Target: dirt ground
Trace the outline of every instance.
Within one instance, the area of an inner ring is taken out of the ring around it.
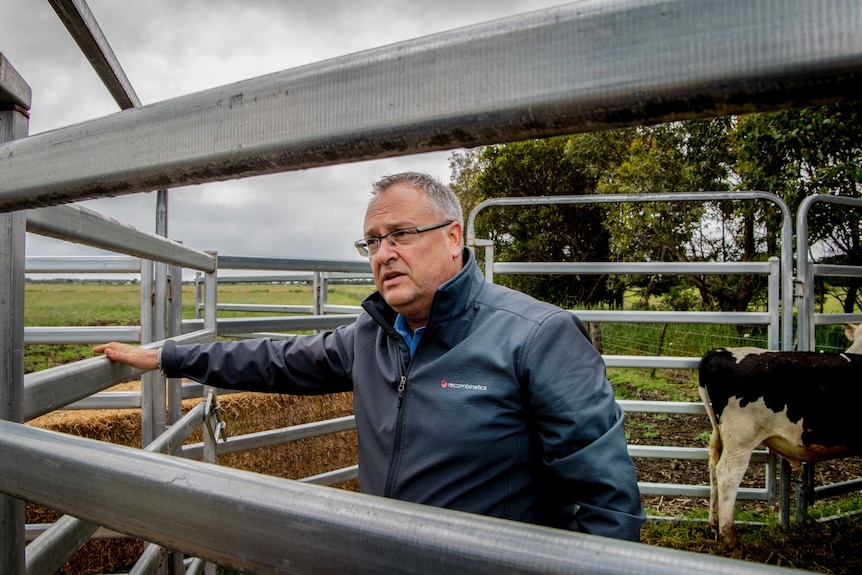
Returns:
[[[718,555],[755,562],[839,575],[862,574],[862,554],[858,547],[862,537],[862,515],[820,523],[812,522],[802,525],[795,523],[795,494],[791,493],[791,529],[773,529],[761,536],[756,526],[739,526],[740,543],[737,549],[727,549],[715,536],[704,522],[693,521],[676,532],[645,529],[644,543]],[[630,443],[644,445],[670,445],[688,447],[704,447],[710,425],[706,416],[667,414],[643,414],[629,413],[626,426]],[[639,481],[647,482],[709,485],[708,466],[706,460],[677,460],[634,458]],[[699,510],[706,517],[708,501],[697,498],[654,496],[644,496],[644,504],[653,516],[681,518]],[[852,457],[815,464],[815,485],[824,485],[862,477],[862,457]],[[737,509],[758,512],[777,521],[778,504],[770,506],[763,502],[737,501]],[[742,487],[764,487],[765,464],[751,464],[743,480]]]
[[[711,429],[707,416],[698,416],[674,414],[643,414],[631,413],[626,415],[630,444],[693,447],[707,447],[702,433]],[[709,485],[708,466],[706,460],[677,460],[634,458],[639,480],[647,482],[695,484]],[[862,477],[862,457],[851,457],[822,462],[815,465],[815,481],[818,486]],[[688,498],[670,499],[666,497],[645,496],[643,501],[660,515],[678,516],[696,508],[709,509],[705,500]],[[751,464],[742,482],[743,487],[763,487],[765,479],[765,464]],[[770,508],[763,503],[739,502],[741,506],[748,506],[765,510]]]

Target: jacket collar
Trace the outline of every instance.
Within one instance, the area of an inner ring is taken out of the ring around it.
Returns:
[[[463,313],[476,298],[484,282],[484,276],[477,264],[474,252],[465,246],[462,250],[462,268],[454,277],[438,287],[433,300],[428,325]],[[393,326],[397,313],[389,306],[377,291],[363,301],[362,306],[376,321],[382,325]]]

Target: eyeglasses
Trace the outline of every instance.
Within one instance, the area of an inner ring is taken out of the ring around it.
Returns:
[[[448,221],[430,226],[424,227],[414,227],[396,230],[382,236],[364,238],[355,242],[355,246],[360,255],[367,257],[375,255],[378,251],[383,240],[388,239],[391,246],[396,247],[408,246],[416,241],[421,233],[444,227],[454,223],[453,219]]]

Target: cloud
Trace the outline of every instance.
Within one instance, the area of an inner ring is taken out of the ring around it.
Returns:
[[[189,93],[380,46],[553,5],[553,0],[498,0],[494,3],[445,0],[430,2],[394,0],[314,0],[206,0],[123,2],[112,0],[87,1],[143,105]],[[169,192],[169,236],[199,250],[216,250],[221,254],[347,259],[359,258],[351,243],[362,235],[362,221],[371,183],[386,174],[409,170],[424,171],[447,182],[449,152],[434,153],[364,162],[175,189]],[[0,49],[34,91],[29,133],[37,133],[115,113],[117,106],[47,2],[4,0],[0,5]],[[87,206],[144,231],[154,232],[155,192],[84,202]],[[89,254],[93,249],[28,235],[27,255]]]

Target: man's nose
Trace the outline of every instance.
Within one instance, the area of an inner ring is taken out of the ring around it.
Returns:
[[[383,238],[380,242],[376,256],[380,262],[386,262],[397,257],[397,252],[394,243],[389,240],[389,238]]]

